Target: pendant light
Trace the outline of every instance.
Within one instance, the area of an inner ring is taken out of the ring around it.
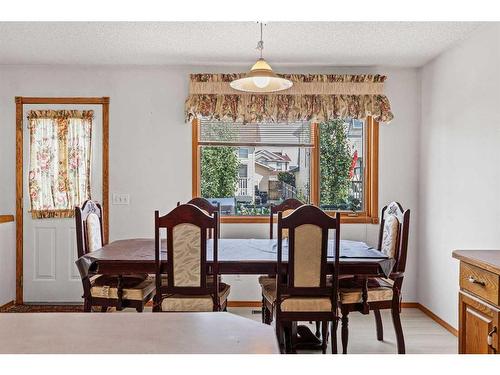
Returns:
[[[260,51],[260,57],[250,70],[245,77],[230,82],[230,86],[235,90],[247,92],[265,93],[281,91],[288,89],[294,85],[292,81],[279,77],[275,74],[270,66],[262,56],[262,52],[264,47],[263,36],[263,24],[260,22],[260,40],[257,45],[256,49]]]

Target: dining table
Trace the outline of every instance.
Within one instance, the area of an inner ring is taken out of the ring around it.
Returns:
[[[92,274],[120,275],[143,273],[153,274],[156,272],[154,239],[137,238],[117,240],[105,245],[100,249],[88,253],[78,259],[76,264],[82,277]],[[269,239],[241,238],[237,239],[218,239],[218,262],[219,274],[234,275],[269,275],[276,274],[277,264],[277,240]],[[363,242],[347,240],[340,240],[339,275],[354,275],[368,277],[375,277],[379,276],[388,277],[395,263],[394,259],[377,250]],[[166,272],[167,261],[166,240],[161,240],[161,270]],[[334,253],[334,239],[330,239],[328,243],[328,267],[333,271]],[[207,242],[207,265],[209,274],[213,261],[213,239]],[[282,247],[282,260],[285,268],[288,255],[287,241],[285,240]]]
[[[82,277],[94,274],[111,275],[122,275],[142,273],[152,274],[156,273],[155,250],[155,239],[140,238],[117,240],[105,245],[100,249],[88,253],[78,259],[76,264]],[[217,245],[218,272],[222,275],[275,275],[277,271],[277,239],[238,238],[232,239],[218,239]],[[347,240],[340,240],[339,267],[339,276],[348,275],[362,277],[388,277],[395,263],[394,259],[363,242]],[[322,343],[307,326],[299,326],[300,344],[303,348],[318,348]],[[328,240],[328,253],[327,272],[333,272],[335,239]],[[209,239],[207,245],[207,275],[212,272],[214,240]],[[168,263],[166,247],[167,242],[164,238],[161,242],[161,271],[166,272]],[[288,256],[288,247],[287,238],[282,241],[282,266],[286,268]]]

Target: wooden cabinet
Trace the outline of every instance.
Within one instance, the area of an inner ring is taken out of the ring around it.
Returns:
[[[498,352],[500,335],[498,333],[500,311],[492,306],[486,304],[479,299],[473,298],[466,293],[461,291],[459,298],[459,353],[476,354],[494,354]]]
[[[473,250],[458,250],[453,252],[453,257],[460,260],[459,322],[459,354],[498,354],[500,350],[500,305],[500,251],[492,250],[487,251]]]

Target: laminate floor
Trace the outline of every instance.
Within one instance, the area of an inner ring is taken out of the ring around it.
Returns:
[[[411,354],[457,354],[457,338],[418,309],[414,308],[403,308],[402,313],[402,322],[406,346],[406,353]],[[349,314],[349,337],[348,354],[397,354],[396,340],[391,317],[389,311],[381,311],[384,328],[384,341],[380,342],[376,338],[375,320],[373,314],[365,315],[354,313]],[[229,307],[228,311],[254,320],[261,321],[260,311],[258,314],[252,313],[253,308],[239,307]],[[338,347],[341,348],[339,327],[338,334]],[[330,344],[327,351],[331,352]],[[315,325],[310,325],[313,330]],[[313,353],[321,353],[314,351]]]

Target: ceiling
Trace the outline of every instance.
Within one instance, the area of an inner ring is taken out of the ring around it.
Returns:
[[[70,22],[0,22],[0,64],[66,64],[99,65],[113,64],[128,65],[250,65],[259,56],[255,49],[259,36],[259,26],[253,22]],[[421,66],[478,28],[482,23],[460,22],[269,22],[264,28],[264,57],[271,63],[277,65],[326,66],[372,66],[377,65],[411,67]]]

